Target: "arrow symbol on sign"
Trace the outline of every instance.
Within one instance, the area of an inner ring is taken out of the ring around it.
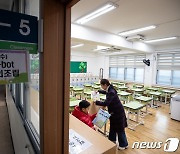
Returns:
[[[11,24],[5,23],[0,22],[0,26],[11,27]]]

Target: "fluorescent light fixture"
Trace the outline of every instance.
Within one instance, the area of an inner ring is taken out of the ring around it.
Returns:
[[[78,45],[71,46],[71,48],[75,48],[80,47],[85,45],[83,44],[76,44]]]
[[[118,7],[117,6],[117,5],[114,4],[110,2],[108,3],[96,10],[92,12],[91,13],[84,16],[80,18],[76,21],[75,22],[79,24],[83,24],[95,18],[108,12]]]
[[[162,41],[170,40],[177,39],[177,37],[166,37],[168,38],[164,38],[151,40],[143,41],[146,43],[150,43]]]
[[[109,48],[111,47],[97,45],[97,48],[92,51],[95,51],[104,50]]]
[[[130,35],[136,33],[143,31],[150,30],[156,28],[156,26],[154,25],[150,25],[152,26],[149,26],[137,29],[127,31],[119,33],[119,35],[124,36]]]

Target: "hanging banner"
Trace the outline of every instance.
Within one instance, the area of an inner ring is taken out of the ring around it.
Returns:
[[[0,9],[0,49],[15,50],[25,50],[32,54],[36,54],[37,53],[38,35],[38,22],[37,17],[19,13],[9,11]]]
[[[28,82],[28,62],[28,52],[26,51],[21,51],[23,50],[18,51],[10,50],[0,50],[0,84],[20,83],[24,82]]]

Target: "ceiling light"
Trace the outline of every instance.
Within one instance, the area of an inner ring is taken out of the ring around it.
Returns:
[[[151,40],[143,41],[146,43],[150,43],[162,41],[170,40],[177,39],[177,37],[167,37],[169,38],[164,38]]]
[[[97,48],[92,51],[96,51],[103,50],[108,48],[110,47],[97,45]]]
[[[127,31],[119,33],[119,35],[124,36],[126,36],[136,33],[143,31],[150,30],[156,28],[156,26],[155,25],[151,25],[151,26],[141,28]]]
[[[108,12],[118,7],[117,6],[117,5],[111,2],[108,3],[96,10],[82,17],[75,21],[75,22],[79,24],[83,24],[95,18]]]
[[[76,44],[78,45],[71,46],[71,48],[75,48],[80,47],[85,45],[83,44]]]

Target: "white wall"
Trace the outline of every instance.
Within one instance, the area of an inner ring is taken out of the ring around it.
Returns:
[[[71,51],[71,61],[83,61],[87,62],[87,73],[89,73],[89,72],[96,76],[96,75],[99,76],[99,72],[100,68],[106,69],[105,68],[105,56],[95,53],[89,52],[72,51]]]

